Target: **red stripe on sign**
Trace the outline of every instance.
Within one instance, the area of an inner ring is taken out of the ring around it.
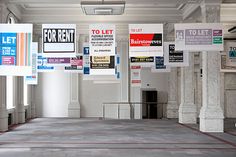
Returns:
[[[152,40],[154,36],[154,34],[130,34],[130,46],[150,46],[152,42]]]
[[[141,66],[131,66],[131,69],[141,69]]]
[[[141,80],[132,80],[132,83],[141,83]]]
[[[162,34],[160,33],[157,33],[153,34],[130,34],[130,47],[140,47],[145,46],[143,47],[156,46],[162,46]]]

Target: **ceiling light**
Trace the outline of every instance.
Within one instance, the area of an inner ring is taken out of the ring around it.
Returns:
[[[124,1],[107,1],[101,0],[103,1],[82,1],[81,3],[81,7],[83,11],[86,15],[120,15],[124,13],[125,3]]]
[[[112,8],[95,8],[94,10],[94,14],[99,15],[111,15],[113,10]]]

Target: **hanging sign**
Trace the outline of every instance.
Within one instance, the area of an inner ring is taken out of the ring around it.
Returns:
[[[70,59],[70,66],[65,66],[65,72],[70,72],[79,73],[83,73],[83,56],[81,55],[77,55],[77,57],[73,58]]]
[[[91,69],[110,69],[114,68],[114,66],[115,60],[114,62],[115,57],[113,56],[90,56],[90,65]]]
[[[141,66],[131,66],[131,86],[134,87],[141,87]]]
[[[132,63],[153,63],[154,61],[154,57],[132,57],[130,58],[131,62]]]
[[[115,56],[90,56],[90,75],[115,75]]]
[[[236,72],[236,67],[234,66],[228,66],[226,63],[226,55],[225,54],[221,54],[220,57],[220,64],[221,62],[220,72]]]
[[[43,24],[42,27],[42,47],[43,55],[47,57],[75,57],[76,55],[76,25],[74,24]]]
[[[130,57],[145,56],[149,57],[150,56],[163,56],[163,24],[129,24],[129,55]]]
[[[115,55],[115,25],[111,24],[92,24],[90,25],[89,26],[89,41],[90,55],[95,56],[102,56]]]
[[[23,76],[27,76],[32,75],[32,31],[33,27],[32,24],[0,24],[0,75]]]
[[[185,51],[177,51],[175,50],[175,46],[174,42],[165,42],[164,45],[164,64],[171,67],[180,67],[189,66],[189,53],[188,53]]]
[[[90,55],[89,51],[89,47],[88,43],[84,43],[83,46],[83,74],[85,75],[89,75],[90,73],[90,56],[89,53]]]
[[[226,55],[227,53],[226,58],[226,62],[227,66],[235,66],[236,68],[236,42],[227,42],[226,45]]]
[[[53,66],[47,65],[47,58],[42,56],[42,53],[38,53],[37,62],[37,68],[38,72],[51,72],[55,70],[55,67]]]
[[[115,78],[120,79],[121,78],[120,73],[120,57],[117,53],[116,55],[116,64],[115,73],[117,77]]]
[[[219,23],[193,23],[191,24],[175,24],[175,38],[176,50],[199,51],[223,51],[224,47],[223,46],[223,25]]]
[[[28,76],[26,76],[24,77],[26,84],[32,85],[36,85],[38,83],[38,79],[37,64],[37,60],[38,48],[38,44],[37,42],[33,42],[32,45],[32,75]]]
[[[168,67],[165,65],[164,64],[164,57],[158,56],[156,56],[155,59],[155,67],[153,67],[151,68],[151,72],[155,73],[162,72],[170,72],[170,67]]]
[[[130,57],[130,61],[132,65],[141,65],[143,67],[150,67],[154,66],[154,57]]]
[[[47,65],[52,65],[57,66],[55,65],[60,66],[66,66],[70,65],[71,59],[70,57],[57,58],[53,57],[48,57],[47,60]]]
[[[89,79],[85,78],[85,79],[89,80],[93,80],[93,83],[96,84],[115,84],[120,83],[120,57],[117,53],[116,55],[115,71],[116,76],[115,74],[115,76],[113,75],[96,75],[96,77],[92,77],[94,76],[92,75],[91,74]]]

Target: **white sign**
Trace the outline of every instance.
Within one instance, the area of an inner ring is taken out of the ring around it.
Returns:
[[[116,35],[115,29],[115,25],[111,24],[93,24],[89,25],[89,41],[90,55],[95,56],[102,56],[115,55],[115,33]]]
[[[199,51],[223,51],[224,47],[223,46],[223,25],[219,23],[192,23],[190,24],[175,24],[175,38],[176,50]]]
[[[141,87],[141,66],[132,66],[131,64],[131,86],[134,87]]]
[[[236,67],[234,66],[228,66],[226,63],[226,54],[220,54],[220,64],[221,62],[220,72],[236,72]]]
[[[33,25],[31,24],[0,24],[0,75],[19,76],[27,76],[32,75],[32,35]]]
[[[116,75],[81,75],[83,76],[83,80],[87,80],[100,81],[117,81]]]
[[[166,65],[170,67],[180,67],[189,66],[189,53],[185,51],[176,51],[175,48],[175,43],[173,42],[165,42],[164,45],[164,65]]]
[[[163,56],[163,24],[129,24],[129,55],[130,57],[145,56]]]
[[[226,65],[229,66],[235,66],[236,68],[236,42],[232,42],[233,41],[229,42],[226,42]]]
[[[50,57],[76,57],[76,24],[43,24],[42,27],[42,46],[43,56]]]
[[[37,42],[33,42],[32,45],[32,75],[30,76],[26,76],[24,77],[25,79],[26,84],[37,85],[38,81],[38,77],[37,66],[37,60],[38,48],[38,44]]]

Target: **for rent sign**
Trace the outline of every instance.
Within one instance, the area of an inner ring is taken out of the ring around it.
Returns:
[[[75,57],[76,55],[76,25],[74,24],[43,24],[42,27],[42,37],[43,43],[42,45],[43,55],[49,57]]]

